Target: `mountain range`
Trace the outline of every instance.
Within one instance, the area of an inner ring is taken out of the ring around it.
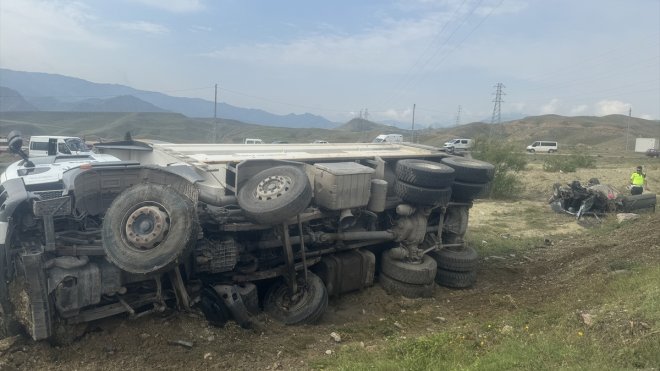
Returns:
[[[135,89],[124,85],[96,83],[77,78],[53,74],[17,71],[0,68],[0,108],[0,112],[17,111],[84,112],[168,112],[179,113],[189,117],[208,118],[214,115],[214,102],[197,98],[175,97],[160,93]],[[277,115],[259,109],[243,108],[224,103],[218,103],[217,108],[218,117],[226,119],[261,125],[297,128],[331,128],[339,125],[321,116],[306,113],[300,114]]]

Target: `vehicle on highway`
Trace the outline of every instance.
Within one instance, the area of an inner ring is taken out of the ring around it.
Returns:
[[[400,134],[380,134],[371,142],[376,143],[399,143],[403,142],[403,136]]]
[[[436,147],[401,144],[396,146],[387,143],[311,144],[252,146],[241,144],[179,144],[130,140],[96,144],[97,153],[30,158],[21,150],[22,138],[14,131],[9,137],[9,148],[23,159],[9,166],[0,178],[0,303],[2,310],[1,329],[8,335],[21,328],[35,340],[48,339],[63,343],[76,334],[71,329],[98,319],[121,314],[134,318],[170,307],[188,310],[198,306],[212,325],[222,325],[230,319],[245,327],[258,325],[254,315],[261,309],[276,320],[289,325],[314,323],[326,312],[328,297],[368,287],[378,281],[388,292],[409,297],[431,297],[436,283],[451,287],[469,287],[476,281],[477,252],[464,241],[472,201],[489,191],[495,168],[491,164],[448,154]]]
[[[448,151],[451,153],[451,152],[458,151],[462,151],[470,149],[473,146],[474,142],[472,139],[460,138],[456,138],[458,139],[453,139],[445,143],[444,143],[443,147]]]
[[[646,156],[658,158],[660,156],[660,152],[659,150],[654,148],[651,148],[646,151]]]
[[[540,152],[553,153],[558,151],[558,143],[555,141],[535,141],[530,145],[526,147],[526,151],[532,153]]]

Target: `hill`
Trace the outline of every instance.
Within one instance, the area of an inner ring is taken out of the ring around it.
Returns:
[[[536,140],[552,140],[560,142],[560,148],[570,148],[581,146],[603,149],[626,149],[626,135],[629,139],[629,146],[634,146],[634,138],[643,137],[660,138],[660,120],[649,120],[621,115],[611,115],[600,117],[587,116],[569,117],[557,115],[543,115],[533,116],[494,125],[478,122],[442,130],[424,131],[421,142],[425,144],[438,145],[454,137],[473,138],[495,136],[522,146],[526,146]]]
[[[24,99],[18,92],[12,89],[0,86],[0,112],[7,111],[33,111],[37,109],[35,107]]]
[[[38,111],[81,111],[75,104],[91,99],[93,100],[84,105],[85,110],[96,112],[104,112],[108,110],[115,112],[155,112],[154,105],[159,110],[179,113],[191,117],[213,117],[214,101],[195,98],[175,97],[160,93],[135,89],[124,85],[96,83],[77,78],[53,74],[28,72],[0,69],[1,84],[19,93]],[[237,107],[226,103],[217,103],[217,115],[222,118],[269,126],[331,128],[337,125],[320,116],[307,113],[299,114],[278,115],[257,109]],[[112,102],[111,108],[107,104],[98,104],[98,99],[118,98],[117,97],[133,96],[129,102],[125,98],[122,106],[122,99]],[[135,105],[136,99],[153,105],[141,111]],[[210,97],[213,92],[209,87]]]

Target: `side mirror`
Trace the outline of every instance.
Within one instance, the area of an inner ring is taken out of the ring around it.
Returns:
[[[9,149],[11,153],[17,154],[21,151],[23,144],[23,139],[19,136],[13,138],[8,141],[8,149]]]
[[[22,148],[23,142],[22,136],[20,132],[16,130],[12,130],[8,135],[7,138],[8,148],[10,152],[18,155]]]
[[[27,155],[23,152],[22,148],[23,144],[23,140],[20,131],[11,131],[7,137],[8,141],[8,148],[11,153],[18,154],[25,162],[25,167],[34,167],[34,164],[29,160]]]

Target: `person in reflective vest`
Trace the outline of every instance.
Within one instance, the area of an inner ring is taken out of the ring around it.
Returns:
[[[649,190],[647,184],[646,178],[646,174],[642,172],[642,166],[638,166],[635,172],[632,173],[630,179],[630,184],[631,194],[634,195],[642,194],[644,189]]]

